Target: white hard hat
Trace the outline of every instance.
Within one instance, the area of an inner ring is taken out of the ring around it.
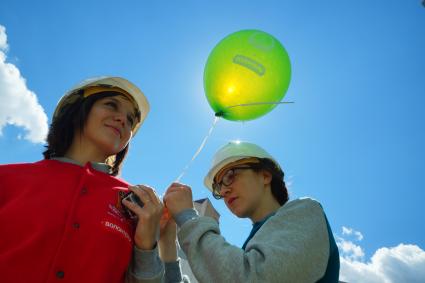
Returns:
[[[120,92],[128,97],[135,105],[137,109],[140,113],[140,120],[134,125],[133,130],[133,136],[134,136],[146,117],[149,111],[150,107],[148,102],[142,91],[135,85],[129,81],[123,78],[119,77],[114,77],[105,76],[92,78],[87,79],[70,89],[59,101],[54,112],[53,116],[53,120],[59,115],[63,107],[68,103],[72,103],[71,96],[78,94],[82,90],[95,89],[88,94],[92,94],[97,93],[96,88],[104,90],[102,91],[107,91],[108,89]],[[83,95],[87,96],[86,94]]]
[[[262,148],[255,144],[247,142],[235,141],[231,141],[217,151],[213,158],[212,164],[210,169],[208,173],[204,179],[204,185],[211,191],[213,191],[212,186],[214,179],[215,175],[223,168],[227,165],[233,162],[243,159],[252,157],[261,158],[267,158],[273,161],[277,165],[279,165],[271,155]]]

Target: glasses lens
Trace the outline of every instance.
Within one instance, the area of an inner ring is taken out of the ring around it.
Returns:
[[[220,184],[215,183],[214,182],[212,186],[213,190],[212,194],[215,199],[221,199],[220,190]]]
[[[223,198],[221,195],[215,192],[212,193],[212,194],[215,199],[219,200]]]
[[[212,188],[213,188],[213,192],[219,192],[220,188],[218,187],[221,186],[217,183],[213,183]]]
[[[227,186],[231,185],[234,179],[234,171],[233,169],[229,169],[223,176],[221,183],[225,185],[226,186]]]

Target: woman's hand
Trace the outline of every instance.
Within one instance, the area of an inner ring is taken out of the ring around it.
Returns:
[[[179,183],[172,183],[166,192],[164,198],[164,202],[168,210],[173,217],[182,211],[186,209],[193,208],[192,192],[190,187],[186,185]]]
[[[172,262],[177,260],[177,249],[176,244],[177,236],[176,238],[177,232],[177,226],[173,218],[171,218],[166,207],[160,221],[160,234],[159,243],[159,253],[160,257],[163,262]]]
[[[140,198],[144,205],[143,207],[127,200],[123,200],[123,204],[133,212],[138,217],[134,240],[137,248],[144,250],[150,250],[154,248],[159,236],[160,226],[160,219],[163,212],[163,206],[158,196],[153,188],[143,185],[139,185],[128,188]]]

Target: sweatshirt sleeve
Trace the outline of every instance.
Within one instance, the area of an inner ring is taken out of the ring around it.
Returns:
[[[268,219],[260,229],[248,243],[245,250],[230,244],[221,236],[217,221],[207,217],[193,217],[183,223],[178,234],[179,241],[187,257],[192,270],[199,282],[315,282],[321,278],[325,272],[329,255],[329,237],[324,213],[320,204],[312,199],[300,199],[288,203],[278,210],[275,215]]]
[[[134,246],[132,260],[126,274],[126,283],[155,283],[159,282],[164,283],[191,283],[188,277],[182,274],[180,263],[180,258],[173,262],[164,263],[160,260],[158,252],[158,247],[156,247],[152,250],[145,251],[141,250]]]
[[[182,274],[182,272],[180,264],[180,259],[177,259],[177,261],[173,262],[164,263],[165,269],[164,283],[190,283],[190,282],[189,278],[185,275]]]
[[[141,250],[134,246],[132,259],[126,275],[126,283],[146,283],[161,282],[163,278],[164,274],[164,267],[159,257],[157,245],[153,250],[146,250],[148,251]]]

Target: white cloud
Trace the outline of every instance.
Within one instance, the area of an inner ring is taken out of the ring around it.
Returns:
[[[21,75],[19,69],[14,65],[6,62],[6,53],[8,48],[6,31],[5,27],[0,25],[0,137],[2,134],[2,129],[7,125],[12,125],[24,128],[25,132],[23,138],[35,143],[43,143],[48,131],[48,120],[43,108],[38,102],[36,94],[27,88],[25,79]]]
[[[350,241],[349,241],[339,238],[338,241],[338,246],[340,251],[340,255],[345,258],[350,260],[355,261],[363,260],[364,256],[364,252],[362,248],[359,246]]]
[[[403,282],[416,283],[425,282],[425,251],[416,245],[400,244],[398,246],[389,248],[385,247],[378,249],[368,262],[364,260],[364,252],[362,248],[352,242],[337,236],[337,243],[340,250],[340,260],[341,264],[340,275],[340,280],[352,283],[358,282],[367,283],[394,283]],[[350,228],[343,227],[343,235],[355,235],[358,239],[357,231]]]
[[[0,50],[7,50],[8,48],[7,40],[7,36],[5,30],[6,30],[5,27],[0,25]]]
[[[357,231],[354,230],[354,229],[343,226],[342,228],[343,234],[344,235],[353,235],[358,239],[356,240],[361,241],[363,238],[363,236],[361,232]]]

